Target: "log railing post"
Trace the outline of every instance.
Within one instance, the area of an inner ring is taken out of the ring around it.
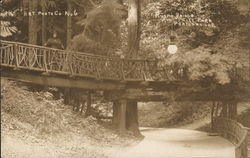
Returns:
[[[72,54],[73,56],[72,52],[70,52],[68,53],[69,57],[67,63],[68,61],[69,71],[70,69],[70,74],[73,76],[74,73],[72,65],[73,63]]]
[[[48,72],[47,63],[47,52],[45,48],[43,51],[43,54],[44,66],[45,71]]]
[[[115,116],[114,121],[115,124],[120,132],[125,132],[126,130],[126,117],[127,101],[123,99],[115,101],[114,108],[116,108],[113,115]]]
[[[138,114],[138,108],[137,101],[127,101],[126,116],[127,114],[126,119],[126,128],[131,131],[136,135],[141,135],[139,129]]]
[[[120,76],[122,76],[122,80],[125,80],[125,76],[124,67],[124,59],[122,59],[121,62],[121,71],[122,75]]]
[[[92,59],[92,64],[93,70],[92,68],[93,72],[93,75],[94,73],[95,77],[97,80],[101,78],[100,77],[99,66],[98,65],[99,63],[97,59]]]
[[[16,64],[15,62],[17,69],[19,67],[19,63],[18,52],[17,44],[15,44],[17,43],[13,44],[13,53],[15,56]]]

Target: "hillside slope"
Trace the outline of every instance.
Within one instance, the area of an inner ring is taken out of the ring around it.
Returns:
[[[1,88],[1,135],[1,157],[11,158],[13,157],[21,158],[25,157],[27,158],[48,157],[52,158],[57,157],[104,157],[109,149],[112,148],[129,143],[133,140],[126,137],[121,138],[107,123],[105,125],[98,121],[93,117],[86,118],[79,114],[72,111],[72,107],[64,104],[62,99],[56,100],[53,97],[51,93],[44,91],[38,91],[33,88],[32,87],[19,82],[5,80],[1,80],[2,85]]]

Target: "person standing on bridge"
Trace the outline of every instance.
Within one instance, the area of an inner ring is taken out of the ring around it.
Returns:
[[[57,37],[57,33],[55,30],[53,33],[53,37],[48,39],[48,40],[44,45],[44,46],[53,48],[58,49],[64,49],[64,47],[61,40]]]

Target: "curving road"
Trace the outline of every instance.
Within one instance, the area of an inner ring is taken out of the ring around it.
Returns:
[[[119,150],[112,154],[111,158],[170,158],[174,158],[178,157],[187,158],[193,157],[200,158],[234,158],[234,148],[233,144],[222,138],[218,136],[210,136],[206,133],[198,131],[181,129],[164,129],[146,128],[142,128],[141,131],[145,138],[141,141],[126,148]]]

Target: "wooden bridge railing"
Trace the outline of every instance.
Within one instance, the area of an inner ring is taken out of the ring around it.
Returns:
[[[247,135],[248,137],[248,132],[244,127],[244,126],[237,122],[237,121],[226,118],[221,117],[217,117],[214,122],[214,130],[222,134],[223,138],[224,137],[234,144],[235,144],[235,157],[238,158],[247,158],[248,154],[247,144],[248,142]]]
[[[154,80],[155,76],[160,76],[164,80],[179,80],[183,78],[182,68],[180,67],[175,68],[169,67],[162,70],[157,70],[157,64],[155,61],[143,60],[123,59],[96,55],[84,53],[49,48],[40,46],[8,41],[1,41],[0,52],[0,56],[1,58],[0,62],[1,66],[10,67],[21,69],[39,71],[51,73],[60,74],[70,75],[78,77],[89,77],[98,79],[103,80],[118,80],[135,81],[150,80]]]

